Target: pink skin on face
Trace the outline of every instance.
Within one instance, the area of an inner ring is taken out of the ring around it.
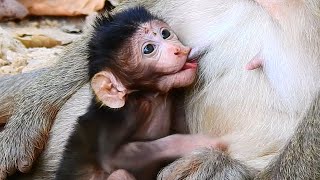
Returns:
[[[185,87],[193,83],[196,76],[197,65],[197,61],[189,61],[188,56],[191,50],[191,48],[183,45],[178,38],[170,28],[167,24],[160,21],[153,21],[148,23],[142,24],[140,29],[137,31],[136,36],[138,37],[133,40],[132,47],[136,47],[136,43],[141,49],[132,48],[136,50],[135,54],[142,54],[137,63],[140,65],[141,69],[154,69],[158,73],[162,74],[162,77],[160,77],[157,84],[157,88],[163,92],[167,92],[171,89],[176,88]],[[143,51],[148,45],[152,45],[154,49],[149,53],[145,54]],[[163,31],[167,31],[167,37],[162,36]]]

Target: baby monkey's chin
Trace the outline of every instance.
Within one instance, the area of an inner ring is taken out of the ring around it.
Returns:
[[[179,86],[177,87],[186,87],[191,85],[194,81],[196,77],[197,68],[197,64],[191,63],[186,63],[184,67],[178,72],[175,74],[176,78],[175,80],[178,81]]]
[[[157,84],[158,84],[158,89],[162,92],[168,92],[173,89],[177,88],[181,88],[189,86],[193,83],[196,77],[197,68],[189,68],[187,69],[181,70],[173,74],[168,75],[164,76],[160,79],[159,80]]]

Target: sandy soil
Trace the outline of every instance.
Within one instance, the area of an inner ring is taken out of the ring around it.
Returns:
[[[56,62],[57,56],[62,52],[63,46],[70,43],[81,35],[86,19],[85,17],[69,18],[36,17],[32,17],[19,22],[0,22],[0,76],[11,74],[16,74],[30,71],[35,69],[49,66]],[[23,40],[30,44],[35,44],[41,47],[26,47],[21,41]],[[48,48],[48,42],[50,46],[55,45],[54,47]],[[40,39],[36,38],[40,36]]]
[[[92,21],[97,13],[93,13],[87,16],[67,17],[29,16],[21,21],[17,22],[13,21],[5,22],[0,22],[0,77],[2,76],[27,72],[39,68],[50,66],[56,62],[59,55],[62,51],[65,45],[71,43],[82,34],[83,29],[88,22]],[[110,2],[105,5],[105,9],[110,9],[112,4],[114,7],[124,0],[107,0]]]

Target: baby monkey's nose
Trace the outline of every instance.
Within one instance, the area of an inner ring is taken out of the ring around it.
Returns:
[[[175,46],[174,54],[177,55],[188,55],[191,50],[191,48],[189,47],[185,47],[177,46],[176,48]]]

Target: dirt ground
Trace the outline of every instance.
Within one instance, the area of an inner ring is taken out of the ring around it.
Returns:
[[[80,36],[83,32],[84,24],[91,18],[85,17],[31,17],[19,22],[10,21],[8,22],[0,22],[0,77],[5,75],[22,73],[30,71],[35,69],[49,66],[56,62],[57,58],[62,51],[64,46],[70,43]]]

